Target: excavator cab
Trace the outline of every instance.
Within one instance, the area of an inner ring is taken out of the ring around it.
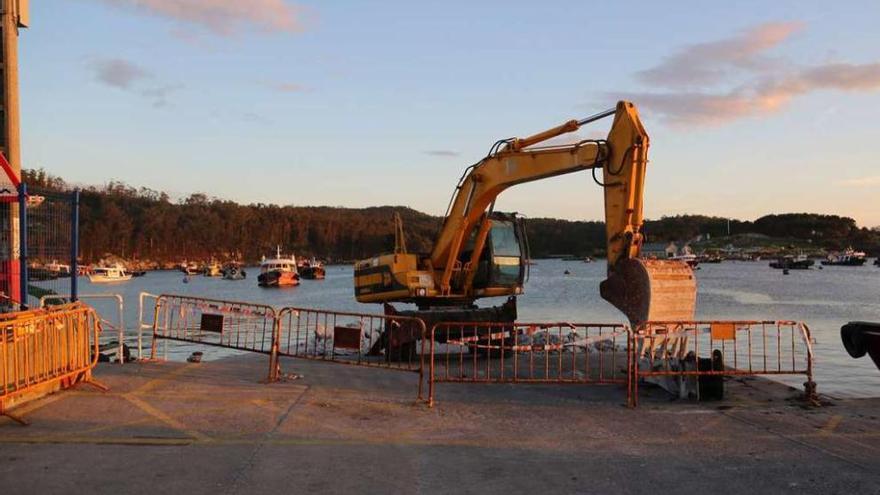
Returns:
[[[528,246],[523,218],[512,213],[491,212],[488,219],[491,225],[475,271],[472,286],[473,294],[480,297],[488,291],[503,291],[509,294],[520,293],[528,271]],[[471,258],[478,232],[475,228],[459,258],[466,264]]]

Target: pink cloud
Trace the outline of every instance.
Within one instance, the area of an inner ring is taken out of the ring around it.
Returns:
[[[759,70],[775,62],[763,57],[763,53],[777,46],[803,28],[803,24],[798,22],[776,22],[759,25],[728,38],[709,42],[689,45],[666,58],[656,66],[639,72],[637,76],[641,81],[647,84],[674,88],[679,87],[691,87],[721,82],[732,68]]]
[[[688,126],[708,124],[719,124],[746,117],[768,114],[782,110],[793,100],[817,91],[827,90],[853,92],[880,91],[880,62],[860,64],[840,62],[809,66],[797,66],[781,58],[769,58],[766,53],[803,28],[800,22],[780,22],[760,25],[730,37],[715,41],[690,45],[679,50],[653,67],[637,73],[636,78],[652,90],[608,94],[613,98],[629,99],[659,115],[671,124]]]
[[[108,5],[137,10],[183,23],[197,25],[217,35],[226,36],[235,34],[245,29],[254,29],[266,32],[297,32],[301,30],[300,13],[298,9],[288,4],[283,0],[99,0]]]

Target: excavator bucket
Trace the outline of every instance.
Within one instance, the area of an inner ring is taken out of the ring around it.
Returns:
[[[600,293],[603,298],[622,311],[630,321],[631,325],[635,328],[648,321],[689,321],[694,319],[696,300],[696,280],[692,270],[685,262],[669,260],[647,260],[631,258],[621,260],[610,270],[608,279],[600,283]]]

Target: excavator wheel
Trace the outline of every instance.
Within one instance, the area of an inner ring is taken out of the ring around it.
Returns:
[[[646,260],[630,258],[621,260],[612,269],[608,278],[600,284],[600,295],[624,313],[630,321],[631,325],[636,328],[649,321],[689,321],[694,319],[696,300],[696,280],[692,269],[685,262],[669,260]]]

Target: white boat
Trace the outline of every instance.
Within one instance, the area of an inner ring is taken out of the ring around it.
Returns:
[[[121,265],[117,264],[113,266],[94,267],[88,277],[91,283],[102,283],[123,282],[131,279],[132,275],[126,272],[124,268]]]
[[[53,262],[45,265],[45,269],[59,277],[70,277],[71,273],[71,269],[70,265],[65,264],[61,264],[54,260]]]
[[[292,255],[286,258],[282,256],[280,246],[278,246],[275,258],[268,259],[264,258],[261,263],[260,268],[260,273],[258,277],[258,285],[264,287],[295,286],[300,284],[300,276],[297,270],[297,262],[295,256]]]
[[[699,260],[696,255],[688,253],[687,253],[669,258],[670,260],[686,262],[691,268],[695,268],[699,264]]]

